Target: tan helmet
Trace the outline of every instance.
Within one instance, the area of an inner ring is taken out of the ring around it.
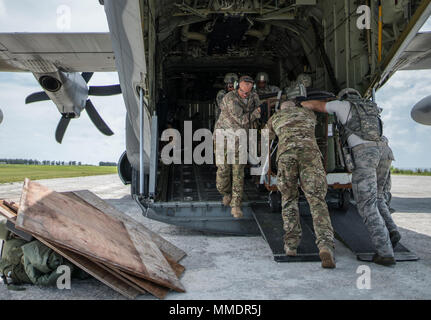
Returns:
[[[346,88],[342,90],[338,93],[338,98],[342,100],[351,97],[362,98],[362,97],[359,91],[355,89],[351,88]]]
[[[226,84],[233,84],[238,81],[238,75],[234,73],[229,73],[225,75],[224,82]]]
[[[265,82],[269,82],[269,75],[265,72],[259,72],[256,77],[256,82],[260,82],[261,81]]]
[[[301,73],[297,78],[297,82],[301,83],[307,88],[312,86],[312,79],[310,75],[303,73]]]

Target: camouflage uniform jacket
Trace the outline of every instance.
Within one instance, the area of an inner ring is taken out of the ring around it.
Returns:
[[[216,107],[217,105],[216,112],[216,121],[217,121],[220,115],[221,111],[221,109],[220,109],[223,99],[228,92],[226,90],[222,89],[217,93],[216,100]]]
[[[260,118],[260,112],[257,110],[261,103],[257,94],[253,93],[249,96],[247,105],[244,103],[242,98],[241,98],[236,90],[228,93],[224,97],[220,106],[221,110],[220,116],[215,126],[215,130],[220,129],[231,129],[235,131],[240,129],[244,129],[248,130],[250,126],[253,121]]]
[[[228,92],[225,90],[223,89],[218,92],[216,97],[216,101],[218,108],[220,108],[222,101],[224,97]]]
[[[280,156],[286,152],[295,148],[299,148],[304,149],[304,148],[313,149],[319,152],[319,148],[315,136],[315,127],[317,118],[314,112],[305,108],[293,106],[278,112],[269,119],[266,127],[269,131],[271,139],[274,139],[276,134],[279,139],[277,158],[277,161]]]

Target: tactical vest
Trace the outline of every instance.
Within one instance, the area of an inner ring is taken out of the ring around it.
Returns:
[[[349,98],[345,100],[349,102],[351,106],[349,115],[346,124],[340,126],[340,133],[344,144],[346,144],[349,137],[354,134],[366,141],[374,141],[376,142],[381,141],[383,134],[383,123],[380,116],[382,109],[377,106],[377,104],[372,101],[361,99],[355,99]]]

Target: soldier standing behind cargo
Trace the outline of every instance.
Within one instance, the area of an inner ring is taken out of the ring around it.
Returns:
[[[377,252],[373,258],[373,262],[387,266],[396,264],[394,257],[394,249],[401,238],[397,227],[392,218],[384,196],[384,187],[389,176],[391,164],[394,159],[392,151],[383,135],[383,128],[380,116],[381,110],[374,102],[363,99],[358,91],[349,88],[341,91],[338,96],[342,101],[323,102],[317,101],[308,101],[301,104],[306,108],[320,112],[335,113],[340,123],[343,144],[348,144],[353,157],[354,163],[352,182],[354,195],[359,212],[370,235]]]
[[[310,110],[296,106],[293,101],[282,103],[281,110],[271,117],[267,124],[272,140],[277,134],[279,141],[277,159],[278,168],[277,179],[277,186],[282,195],[282,215],[284,223],[285,237],[285,251],[288,256],[296,256],[302,233],[298,204],[298,180],[309,204],[316,236],[316,243],[319,249],[319,255],[322,261],[322,268],[335,268],[334,249],[335,248],[333,230],[325,198],[327,193],[326,173],[323,166],[320,151],[315,136],[316,115]]]
[[[229,73],[225,75],[224,81],[225,85],[225,88],[221,90],[217,93],[216,100],[217,106],[216,117],[216,121],[217,121],[219,117],[221,112],[220,108],[222,101],[226,94],[234,90],[235,90],[235,85],[238,81],[238,75],[234,73]]]
[[[232,91],[227,94],[222,101],[221,106],[221,113],[215,127],[214,137],[215,141],[218,133],[227,132],[224,130],[231,130],[235,132],[242,129],[248,130],[252,122],[260,117],[260,101],[256,93],[252,92],[254,81],[250,76],[243,76],[239,81],[239,86],[238,90]],[[231,213],[235,218],[239,218],[243,217],[241,206],[243,193],[244,173],[245,164],[239,164],[239,156],[240,148],[248,147],[241,145],[241,141],[236,140],[235,147],[235,164],[227,164],[227,149],[223,149],[224,155],[224,163],[217,163],[217,190],[224,196],[223,203],[226,207],[230,205],[232,209]]]
[[[268,74],[264,72],[261,72],[257,74],[256,79],[256,89],[257,93],[259,96],[267,94],[276,93],[280,91],[280,89],[276,86],[269,85],[269,78]]]

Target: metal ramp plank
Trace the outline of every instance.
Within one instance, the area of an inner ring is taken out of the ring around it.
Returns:
[[[336,209],[330,209],[330,213],[334,231],[338,239],[357,255],[357,259],[361,261],[372,261],[372,257],[376,252],[372,243],[368,232],[355,206],[351,205],[347,211]],[[420,258],[400,243],[394,249],[396,261],[400,262],[407,261],[416,261]]]
[[[306,220],[311,219],[311,216],[301,214],[302,237],[300,245],[298,249],[298,255],[295,257],[287,257],[284,251],[284,238],[283,221],[280,213],[272,213],[268,205],[264,204],[256,204],[252,205],[253,213],[255,219],[264,238],[270,247],[273,253],[274,259],[277,262],[320,262],[319,252],[315,242],[316,239]]]

